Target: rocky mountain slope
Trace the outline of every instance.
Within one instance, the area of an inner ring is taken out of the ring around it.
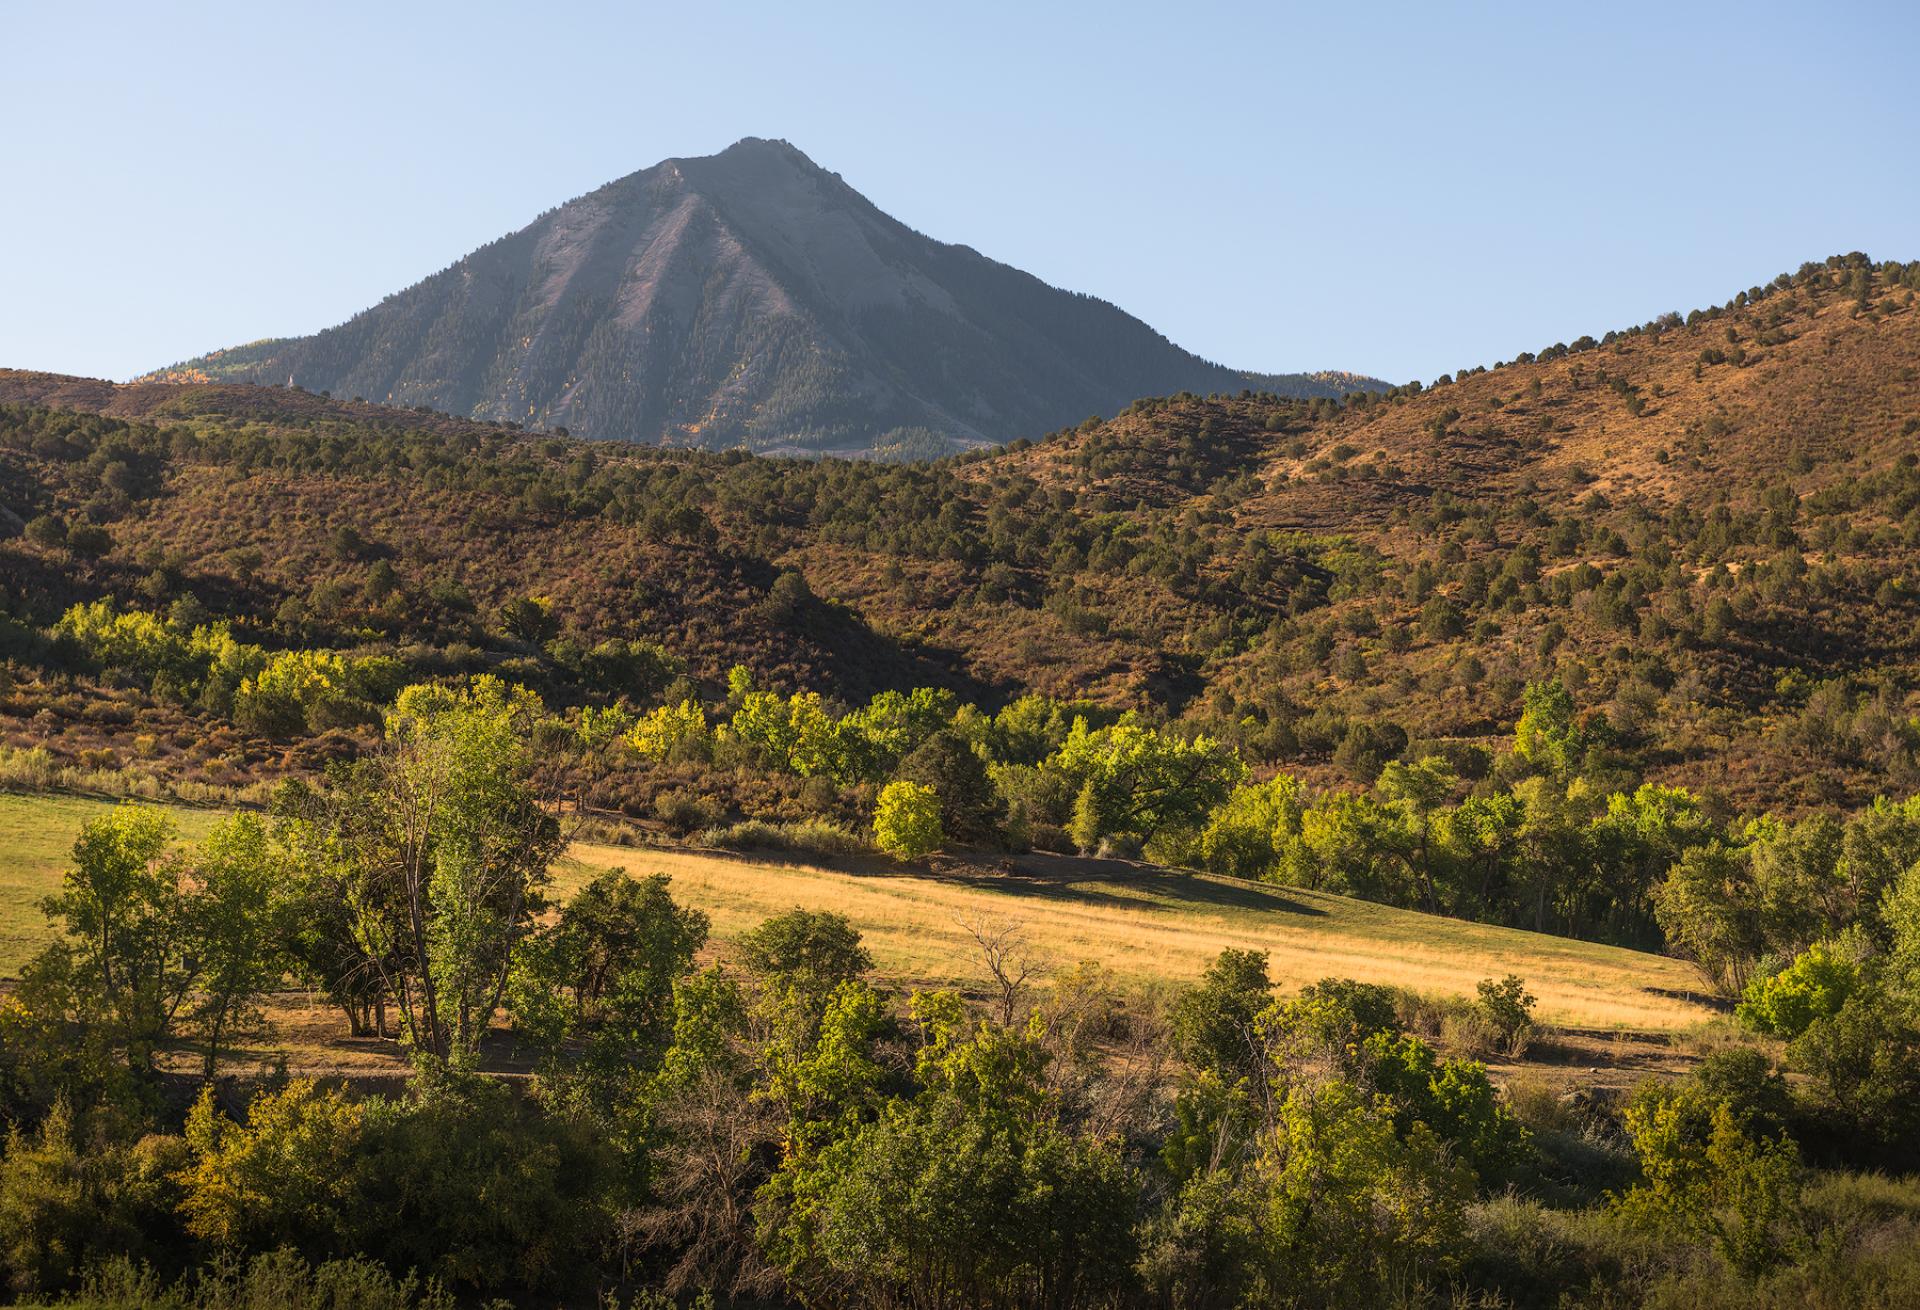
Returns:
[[[897,222],[788,143],[749,138],[712,157],[668,160],[570,202],[343,324],[308,338],[262,341],[191,360],[152,376],[163,380],[295,383],[306,389],[598,437],[705,447],[920,455],[1033,434],[1095,414],[1113,413],[1141,395],[1257,387],[1290,395],[1329,396],[1380,383],[1350,374],[1251,376],[1198,359],[1107,302],[1057,289],[965,247],[933,241]]]

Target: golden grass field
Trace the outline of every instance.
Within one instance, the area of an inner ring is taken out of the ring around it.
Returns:
[[[906,870],[875,860],[835,868],[701,851],[582,844],[556,870],[555,891],[563,897],[607,867],[671,875],[676,897],[709,913],[720,946],[769,915],[797,907],[843,912],[863,931],[883,973],[900,983],[979,985],[984,977],[969,924],[1017,924],[1033,958],[1055,968],[1093,960],[1133,985],[1189,982],[1224,947],[1267,950],[1275,979],[1287,990],[1328,975],[1395,984],[1429,995],[1471,995],[1477,980],[1517,972],[1539,998],[1539,1017],[1553,1024],[1646,1031],[1683,1029],[1711,1018],[1709,1009],[1686,998],[1700,983],[1689,965],[1661,956],[1427,915],[1337,896],[1124,862],[1033,855],[981,864],[942,860],[929,869]],[[111,806],[110,801],[73,797],[0,794],[0,977],[11,977],[52,933],[36,903],[57,887],[81,823]],[[198,837],[219,817],[216,811],[172,807],[184,839]]]
[[[872,868],[838,869],[690,851],[633,849],[577,844],[556,880],[563,893],[605,867],[671,875],[675,896],[708,912],[723,942],[773,913],[797,907],[842,912],[860,927],[881,971],[905,983],[978,985],[985,977],[969,924],[1017,924],[1033,957],[1059,967],[1093,960],[1132,984],[1191,982],[1220,950],[1230,947],[1268,951],[1272,974],[1285,991],[1330,975],[1393,984],[1431,995],[1471,995],[1478,980],[1517,972],[1539,998],[1539,1015],[1550,1024],[1667,1031],[1707,1021],[1712,1011],[1684,997],[1701,985],[1691,966],[1666,957],[1417,913],[1343,897],[1126,862],[1031,856],[983,866],[943,863],[928,873]]]

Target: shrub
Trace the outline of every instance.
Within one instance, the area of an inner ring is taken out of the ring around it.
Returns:
[[[15,1293],[47,1292],[70,1285],[89,1263],[114,1256],[144,1256],[164,1233],[175,1195],[170,1176],[179,1161],[178,1138],[148,1137],[127,1146],[91,1132],[60,1101],[31,1138],[16,1126],[7,1136],[0,1165],[0,1268]]]
[[[179,1175],[186,1192],[180,1205],[190,1233],[224,1249],[290,1244],[312,1252],[327,1249],[345,1237],[353,1220],[354,1160],[362,1132],[362,1109],[339,1092],[320,1092],[310,1080],[297,1080],[282,1091],[262,1093],[253,1100],[245,1125],[224,1118],[214,1107],[210,1088],[203,1091],[186,1124],[186,1139],[193,1152],[192,1164]]]
[[[1735,1047],[1710,1053],[1693,1075],[1693,1080],[1709,1098],[1727,1105],[1741,1129],[1753,1136],[1773,1137],[1783,1132],[1793,1111],[1792,1098],[1785,1079],[1763,1052],[1751,1047]]]
[[[737,851],[786,849],[788,841],[786,832],[782,825],[764,820],[750,819],[728,825],[710,828],[699,834],[698,844]]]
[[[656,817],[672,831],[683,836],[714,824],[721,817],[721,805],[715,798],[697,795],[689,791],[677,789],[661,793],[655,798],[653,807]]]
[[[250,1263],[215,1263],[169,1289],[149,1267],[116,1257],[88,1274],[76,1305],[91,1310],[456,1310],[456,1301],[436,1280],[423,1281],[413,1274],[398,1279],[377,1263],[361,1258],[334,1260],[311,1266],[295,1251],[282,1250],[256,1256]]]
[[[356,1246],[394,1268],[414,1269],[456,1285],[491,1288],[519,1285],[554,1299],[571,1281],[590,1276],[591,1254],[607,1234],[603,1189],[611,1154],[586,1122],[541,1114],[503,1085],[480,1080],[462,1080],[416,1092],[407,1103],[375,1100],[366,1105],[356,1218]]]
[[[1649,1083],[1636,1095],[1623,1120],[1641,1164],[1642,1182],[1615,1200],[1616,1211],[1636,1225],[1684,1238],[1710,1238],[1736,1270],[1750,1276],[1784,1260],[1804,1239],[1799,1221],[1802,1181],[1795,1149],[1789,1139],[1758,1140],[1744,1131],[1732,1109],[1695,1087],[1663,1088]]]
[[[56,515],[41,514],[28,521],[25,526],[24,535],[27,541],[44,549],[54,549],[65,545],[68,537],[68,530],[65,521]]]
[[[67,533],[66,545],[75,555],[88,559],[97,559],[107,554],[112,548],[112,537],[106,528],[91,523],[80,523],[74,525]]]
[[[1498,1033],[1508,1053],[1516,1058],[1523,1054],[1533,1028],[1532,1012],[1537,999],[1526,990],[1523,980],[1516,975],[1509,975],[1499,981],[1483,980],[1477,984],[1478,999],[1476,1008]]]
[[[739,851],[760,850],[782,851],[828,857],[867,854],[873,850],[872,843],[858,833],[842,825],[821,819],[809,819],[794,823],[780,823],[751,819],[737,823],[705,830],[697,837],[698,844]]]

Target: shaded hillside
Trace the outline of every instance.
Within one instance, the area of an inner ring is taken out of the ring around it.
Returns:
[[[1446,382],[1347,404],[1247,394],[1157,399],[1042,441],[934,464],[874,466],[594,445],[276,389],[109,384],[2,373],[4,504],[21,518],[105,527],[93,553],[18,538],[0,547],[9,603],[27,623],[46,625],[69,600],[109,593],[155,609],[188,604],[230,615],[262,641],[394,649],[427,668],[511,664],[566,696],[598,695],[581,653],[607,638],[656,640],[711,689],[737,661],[776,681],[858,699],[883,685],[948,684],[990,704],[1021,689],[1144,706],[1229,737],[1255,762],[1320,777],[1364,778],[1413,740],[1442,741],[1463,760],[1511,727],[1526,683],[1557,675],[1573,692],[1605,768],[1690,783],[1739,805],[1794,808],[1916,786],[1920,605],[1920,333],[1915,268],[1846,258],[1814,266],[1720,308]],[[546,601],[552,631],[513,632],[513,605],[529,595]]]
[[[1056,289],[965,247],[936,242],[898,223],[787,143],[748,138],[714,157],[669,160],[570,202],[343,324],[308,338],[259,342],[191,360],[155,376],[299,386],[588,436],[706,447],[912,454],[976,445],[1119,409],[1141,395],[1259,385],[1288,394],[1331,395],[1378,383],[1346,373],[1253,377],[1197,359],[1109,303]]]

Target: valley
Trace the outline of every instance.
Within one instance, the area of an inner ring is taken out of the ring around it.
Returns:
[[[451,1296],[724,1298],[727,1304],[1093,1306],[1719,1304],[1900,1306],[1913,1278],[1920,1067],[1920,397],[1920,266],[1841,254],[1706,306],[1398,388],[1205,376],[1040,436],[989,446],[956,426],[931,459],[839,460],[752,452],[771,427],[591,441],[545,413],[393,379],[378,403],[245,379],[386,328],[263,346],[134,383],[0,372],[0,1031],[0,1211],[33,1217],[0,1259],[21,1294],[82,1289],[94,1305],[275,1306],[353,1277],[377,1310]],[[624,210],[604,197],[526,239],[575,243],[580,275]],[[881,451],[822,419],[782,451]],[[742,265],[740,294],[776,285]]]

